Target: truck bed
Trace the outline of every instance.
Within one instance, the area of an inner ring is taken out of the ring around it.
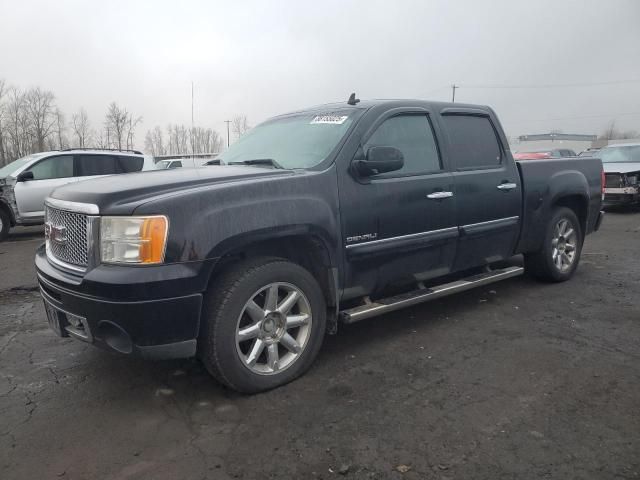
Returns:
[[[601,203],[602,187],[601,183],[602,165],[600,159],[592,157],[575,157],[571,158],[527,160],[520,160],[516,162],[522,183],[522,229],[515,253],[524,253],[538,250],[543,241],[545,226],[554,205],[560,196],[570,195],[572,200],[583,205],[584,211],[582,217],[584,234],[591,233],[594,229],[597,221]]]

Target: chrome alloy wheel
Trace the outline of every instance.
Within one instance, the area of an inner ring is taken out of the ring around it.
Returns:
[[[254,373],[265,375],[276,374],[291,366],[301,355],[305,348],[311,335],[312,319],[310,303],[302,291],[292,284],[279,282],[267,285],[254,293],[244,307],[238,319],[236,331],[236,345],[238,354],[244,365]]]
[[[552,260],[559,271],[564,272],[570,269],[575,261],[577,249],[578,236],[576,230],[569,220],[563,218],[556,225],[552,241]]]

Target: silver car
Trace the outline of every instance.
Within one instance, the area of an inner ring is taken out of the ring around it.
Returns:
[[[137,151],[104,150],[92,149],[70,149],[32,154],[16,160],[0,169],[0,241],[6,239],[10,228],[17,225],[36,225],[44,223],[44,201],[55,188],[66,184],[96,177],[154,169],[153,157],[144,155]]]

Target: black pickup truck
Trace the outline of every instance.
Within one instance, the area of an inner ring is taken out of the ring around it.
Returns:
[[[217,380],[241,392],[258,392],[289,382],[310,367],[327,333],[335,333],[340,322],[352,322],[528,272],[545,281],[567,281],[577,268],[584,236],[598,229],[602,216],[602,164],[597,158],[514,161],[497,117],[489,107],[408,100],[358,102],[352,97],[349,102],[321,106],[276,117],[251,130],[221,156],[222,166],[144,172],[80,182],[57,189],[46,202],[45,244],[37,252],[35,262],[49,323],[59,335],[74,337],[118,352],[154,358],[199,357]],[[524,253],[524,268],[506,260]]]

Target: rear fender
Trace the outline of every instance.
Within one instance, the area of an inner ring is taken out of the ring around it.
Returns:
[[[529,189],[525,180],[525,185],[523,203],[523,210],[524,221],[520,239],[516,252],[521,253],[538,251],[542,246],[548,222],[549,222],[554,208],[563,203],[563,199],[576,198],[584,204],[585,218],[589,217],[589,186],[583,173],[573,170],[564,170],[553,174],[546,184]]]

